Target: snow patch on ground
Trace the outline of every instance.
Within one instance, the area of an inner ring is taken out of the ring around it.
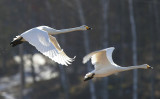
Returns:
[[[33,83],[33,79],[31,69],[31,65],[33,65],[35,69],[36,79],[35,77],[36,81],[47,80],[53,78],[55,78],[59,76],[59,72],[55,71],[54,70],[54,66],[45,65],[46,63],[46,61],[44,57],[42,56],[44,55],[39,54],[35,54],[32,56],[31,54],[27,54],[23,56],[24,65],[25,71],[25,76],[26,84]],[[15,87],[19,85],[20,85],[20,74],[18,71],[18,73],[12,76],[6,77],[1,77],[0,80],[0,95],[2,96],[6,99],[16,99],[13,92],[10,90],[15,89],[12,87]],[[14,59],[16,62],[20,64],[21,62],[21,60],[20,56],[15,56]]]

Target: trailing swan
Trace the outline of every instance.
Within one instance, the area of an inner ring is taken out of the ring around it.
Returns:
[[[41,26],[33,28],[27,31],[26,31],[20,35],[16,36],[10,44],[13,47],[26,41],[27,41],[32,45],[36,47],[36,49],[46,56],[50,57],[49,58],[62,65],[64,65],[69,66],[67,65],[72,63],[70,62],[73,62],[75,57],[73,58],[68,57],[63,50],[59,45],[59,44],[54,36],[51,35],[54,35],[64,33],[75,31],[77,31],[90,30],[91,28],[85,25],[81,25],[83,26],[73,28],[57,30],[47,26]]]
[[[115,48],[113,47],[109,47],[111,48],[102,49],[104,50],[95,51],[87,55],[83,58],[83,62],[84,64],[91,59],[92,64],[93,64],[95,69],[94,70],[90,72],[85,75],[84,80],[85,81],[89,80],[95,77],[105,77],[113,74],[116,73],[129,70],[136,69],[140,69],[138,68],[145,69],[153,68],[146,64],[136,66],[122,67],[114,63],[112,57],[112,53]]]

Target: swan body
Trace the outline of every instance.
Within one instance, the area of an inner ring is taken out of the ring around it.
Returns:
[[[48,57],[58,63],[62,65],[66,65],[67,66],[73,62],[75,57],[73,58],[68,57],[60,46],[56,39],[53,35],[64,33],[75,31],[86,30],[90,30],[91,28],[87,27],[89,26],[83,25],[82,26],[74,28],[65,29],[59,30],[57,30],[47,26],[42,26],[36,27],[26,31],[23,33],[17,36],[13,40],[13,41],[9,44],[13,47],[26,41],[30,43],[31,45],[35,46],[38,51],[39,51],[44,55]]]
[[[115,48],[113,47],[109,47],[111,48],[107,48],[102,50],[92,52],[84,57],[83,60],[83,62],[84,64],[91,59],[92,64],[93,64],[95,69],[94,70],[90,72],[85,75],[84,80],[85,81],[89,80],[95,77],[105,77],[113,74],[116,73],[124,71],[126,71],[134,69],[140,69],[138,68],[145,69],[153,68],[146,64],[136,66],[122,67],[114,63],[112,58],[112,54]]]

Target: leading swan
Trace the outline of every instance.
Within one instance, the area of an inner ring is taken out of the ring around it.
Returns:
[[[13,47],[17,45],[27,41],[32,45],[36,47],[36,49],[46,56],[50,57],[49,58],[62,65],[66,65],[67,66],[73,62],[75,57],[73,58],[68,57],[64,52],[59,45],[59,44],[54,36],[51,35],[54,35],[64,33],[73,32],[71,31],[76,31],[91,30],[91,28],[85,25],[81,25],[83,26],[73,28],[57,30],[47,26],[39,26],[31,29],[27,31],[26,31],[20,35],[13,39],[13,41],[9,44]]]
[[[129,70],[136,69],[140,69],[138,68],[145,69],[153,68],[149,66],[150,65],[145,64],[137,66],[122,67],[114,63],[112,57],[112,53],[115,48],[113,47],[109,47],[111,48],[102,49],[104,50],[95,51],[87,55],[83,58],[83,63],[85,63],[91,59],[92,64],[93,64],[95,69],[94,70],[90,72],[85,75],[84,80],[85,81],[89,80],[95,77],[105,77],[113,74],[116,73]]]

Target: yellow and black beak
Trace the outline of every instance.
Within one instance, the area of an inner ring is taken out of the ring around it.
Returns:
[[[147,64],[147,69],[153,69],[153,67],[152,67],[148,65]]]
[[[87,26],[85,26],[87,30],[92,30],[92,28]]]

